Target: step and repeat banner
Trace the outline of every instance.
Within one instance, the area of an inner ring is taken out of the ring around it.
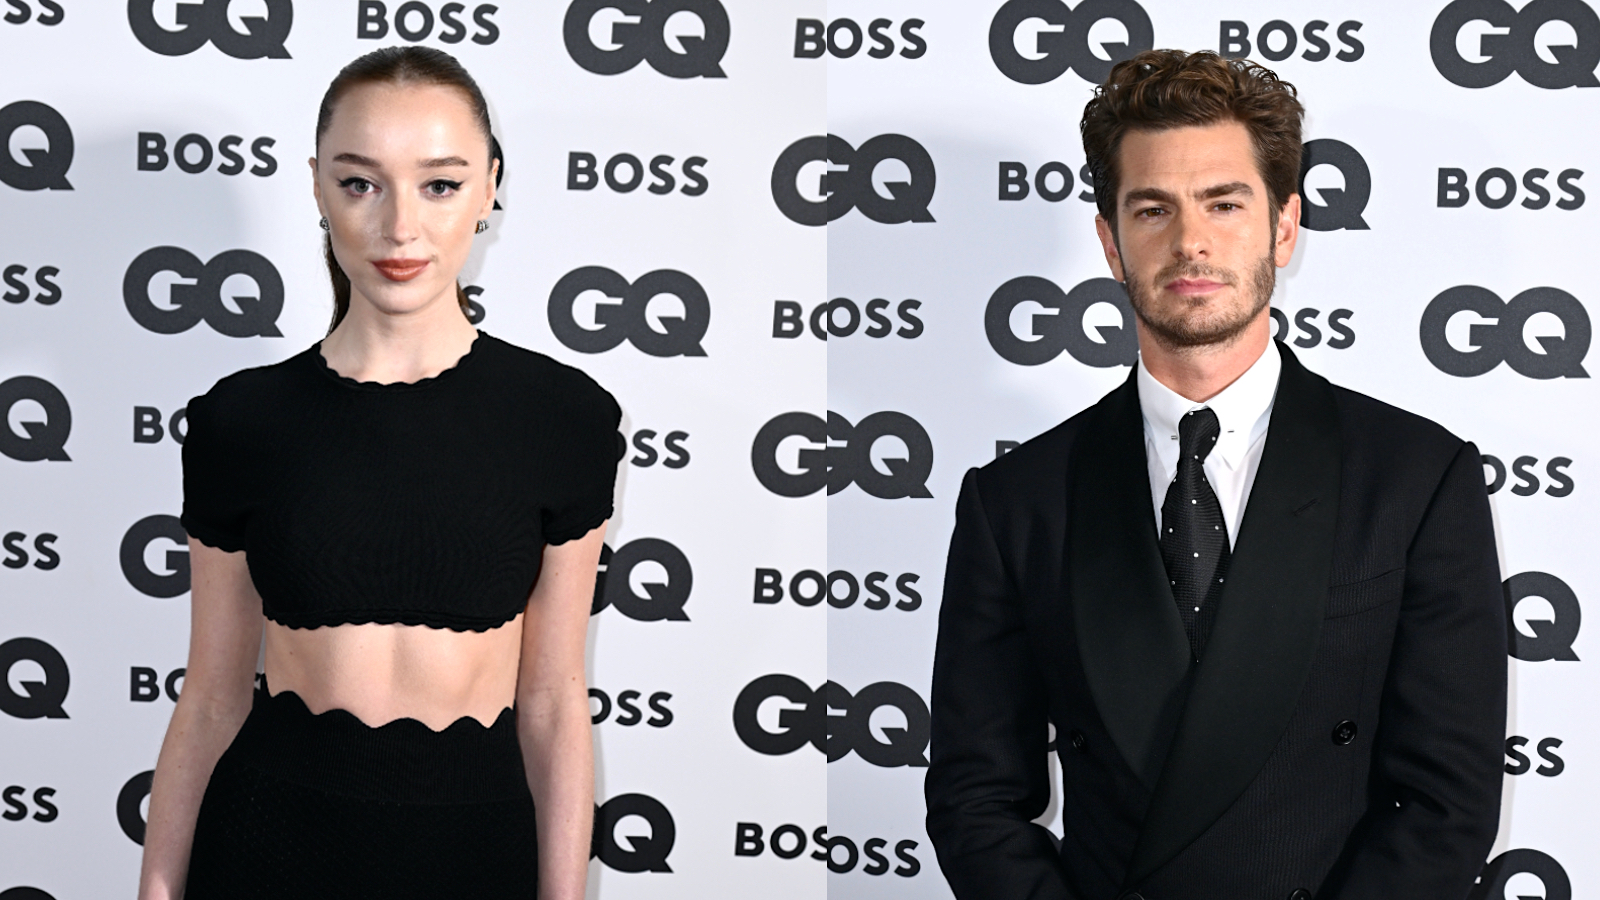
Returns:
[[[1590,545],[1600,523],[1594,468],[1600,454],[1591,317],[1600,307],[1590,246],[1600,232],[1600,5],[1591,0],[1432,0],[1406,3],[1261,0],[1197,3],[1174,0],[831,0],[826,21],[796,28],[794,52],[828,59],[828,133],[797,154],[829,160],[827,209],[793,202],[797,219],[828,220],[827,306],[773,312],[804,341],[829,341],[829,679],[829,826],[834,844],[829,896],[941,899],[949,896],[922,826],[930,676],[946,550],[962,475],[1089,405],[1126,378],[1137,351],[1132,312],[1101,256],[1078,125],[1085,102],[1116,60],[1146,48],[1210,49],[1259,61],[1296,85],[1307,108],[1303,230],[1295,261],[1279,274],[1274,329],[1308,367],[1344,385],[1431,418],[1480,446],[1497,526],[1511,640],[1511,714],[1507,725],[1505,806],[1501,830],[1474,898],[1568,900],[1600,892],[1600,863],[1593,854],[1600,732],[1587,708],[1600,691],[1600,651],[1581,618],[1600,585]],[[781,585],[796,598],[816,588],[786,570]]]
[[[795,20],[822,15],[822,3],[695,0],[464,3],[439,0],[16,0],[0,6],[0,664],[0,897],[15,900],[133,897],[152,767],[183,678],[189,627],[189,564],[179,516],[185,403],[228,372],[289,358],[323,336],[332,310],[308,165],[318,104],[331,77],[352,58],[386,45],[423,44],[455,54],[483,86],[505,159],[499,202],[462,278],[484,331],[584,369],[620,399],[626,448],[590,633],[590,694],[598,761],[591,898],[820,897],[826,867],[779,852],[735,852],[800,827],[809,838],[826,822],[826,765],[820,756],[775,754],[751,734],[782,731],[790,716],[783,700],[751,701],[772,678],[826,681],[826,619],[821,610],[752,600],[754,572],[825,567],[826,499],[772,491],[749,460],[770,419],[826,407],[824,346],[770,337],[773,298],[815,301],[825,295],[826,233],[789,220],[771,199],[772,166],[790,143],[826,131],[825,62],[791,55]]]
[[[151,767],[182,679],[189,618],[179,462],[186,402],[227,372],[286,358],[323,336],[330,309],[308,169],[317,100],[342,64],[379,46],[420,42],[455,53],[484,86],[505,160],[500,203],[463,276],[480,328],[586,369],[621,400],[626,450],[592,623],[590,686],[599,763],[591,897],[948,897],[922,825],[929,682],[945,550],[961,475],[1088,405],[1125,378],[1136,351],[1131,309],[1104,267],[1077,126],[1084,102],[1115,59],[1149,47],[1207,48],[1259,60],[1299,87],[1308,110],[1302,243],[1273,300],[1276,334],[1331,380],[1433,418],[1481,447],[1500,539],[1512,667],[1505,815],[1476,898],[1568,900],[1599,881],[1589,809],[1600,797],[1586,699],[1600,688],[1580,613],[1597,582],[1581,548],[1600,522],[1585,472],[1600,452],[1588,358],[1595,291],[1584,242],[1598,231],[1586,173],[1600,164],[1600,20],[1594,0],[1380,2],[1063,0],[561,0],[515,4],[358,0],[4,0],[0,24],[0,754],[0,898],[18,900],[126,896],[135,885]]]

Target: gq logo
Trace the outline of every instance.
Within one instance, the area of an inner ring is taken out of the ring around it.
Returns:
[[[1348,144],[1332,139],[1317,139],[1304,143],[1298,192],[1305,198],[1302,208],[1301,226],[1313,231],[1364,230],[1370,229],[1361,216],[1370,198],[1372,184],[1370,171],[1362,155]],[[1313,192],[1320,203],[1314,202],[1306,187],[1307,176],[1315,168],[1324,164],[1338,169],[1344,184],[1342,188],[1312,188]]]
[[[1511,656],[1521,661],[1576,661],[1580,658],[1571,650],[1580,629],[1581,609],[1579,601],[1572,589],[1560,579],[1543,572],[1524,572],[1507,579],[1503,585],[1510,642],[1509,651]],[[1526,619],[1526,632],[1517,622],[1517,605],[1530,598],[1542,598],[1550,609],[1551,619]]]
[[[1499,83],[1515,72],[1531,85],[1547,89],[1600,86],[1594,74],[1600,62],[1600,17],[1585,0],[1532,0],[1519,11],[1505,0],[1453,0],[1437,16],[1430,35],[1430,51],[1436,69],[1448,81],[1465,88],[1485,88]],[[1562,21],[1575,36],[1575,43],[1544,46],[1536,39],[1544,25]],[[1461,53],[1463,38],[1470,39],[1477,37],[1475,59],[1468,58]],[[1467,33],[1467,25],[1477,25]]]
[[[865,762],[882,767],[927,767],[925,752],[930,738],[931,718],[924,700],[907,686],[892,682],[877,682],[854,694],[831,680],[815,691],[795,676],[772,674],[755,679],[741,691],[734,704],[733,719],[736,733],[751,750],[767,755],[787,755],[808,744],[823,752],[830,764],[855,751]],[[869,724],[875,712],[884,707],[896,708],[906,725],[879,727],[883,741]],[[777,711],[775,731],[762,724],[761,707],[778,698],[792,704]],[[835,709],[844,715],[830,715]]]
[[[126,782],[119,792],[116,803],[116,814],[119,825],[126,836],[136,844],[143,845],[146,829],[146,821],[142,808],[150,792],[153,780],[153,770],[148,770],[135,775]]]
[[[1589,378],[1582,364],[1591,342],[1591,323],[1585,308],[1574,296],[1553,287],[1535,287],[1519,293],[1507,303],[1487,289],[1469,284],[1449,288],[1432,299],[1423,314],[1420,325],[1420,340],[1425,357],[1440,371],[1456,377],[1474,377],[1489,372],[1503,362],[1520,375],[1536,379]],[[1527,327],[1534,316],[1558,319],[1563,333],[1559,336],[1541,335],[1534,337],[1542,351],[1532,350],[1527,341]],[[1484,321],[1471,322],[1466,331],[1465,350],[1448,336],[1452,319],[1469,312]]]
[[[615,271],[599,266],[584,266],[563,276],[552,289],[548,306],[548,319],[552,332],[565,346],[577,352],[593,354],[609,351],[626,341],[648,355],[657,357],[706,356],[701,343],[709,327],[710,303],[704,288],[691,276],[675,270],[663,269],[649,272],[631,283]],[[676,297],[683,310],[680,316],[650,315],[651,304],[664,294]],[[577,316],[578,301],[587,294],[598,294],[585,305],[591,310],[592,327],[579,323]]]
[[[1083,365],[1100,368],[1135,364],[1138,351],[1135,315],[1123,284],[1109,278],[1092,278],[1065,292],[1047,278],[1023,276],[1006,281],[990,296],[985,313],[985,330],[990,344],[997,354],[1013,364],[1032,366],[1051,362],[1064,350]]]
[[[64,659],[54,647],[38,638],[18,637],[0,644],[0,710],[13,717],[24,719],[51,718],[69,718],[62,705],[69,689],[70,677],[68,667]],[[12,688],[11,675],[14,665],[26,660],[42,671],[44,680],[18,680],[19,694]]]
[[[181,56],[194,52],[209,42],[226,55],[238,59],[289,59],[290,55],[284,46],[293,22],[292,0],[264,0],[267,16],[244,15],[239,19],[246,30],[242,35],[229,22],[230,0],[204,0],[200,2],[178,2],[175,9],[178,31],[167,30],[157,23],[154,13],[156,0],[129,0],[127,7],[129,24],[136,38],[149,50],[165,56]]]
[[[224,251],[205,263],[188,251],[178,247],[160,246],[141,253],[129,266],[123,282],[123,300],[132,318],[145,329],[160,334],[178,334],[204,320],[213,330],[230,337],[282,337],[275,321],[282,311],[285,293],[282,278],[271,262],[255,252],[239,249]],[[254,295],[233,295],[229,297],[237,312],[223,304],[224,285],[237,275],[254,282]],[[157,305],[150,292],[157,275],[172,273],[179,279],[169,283],[169,305]]]
[[[64,448],[71,428],[71,409],[65,397],[51,382],[32,376],[17,376],[0,383],[0,454],[20,462],[48,461],[71,461]],[[45,420],[23,419],[13,426],[11,422],[14,408],[24,400],[42,408]]]
[[[629,71],[643,61],[664,76],[682,79],[698,77],[716,78],[727,77],[719,65],[729,46],[730,26],[726,10],[718,0],[575,0],[568,9],[563,24],[563,38],[570,57],[582,68],[599,75],[615,75]],[[685,24],[679,13],[698,21],[699,35],[668,29],[669,24]]]
[[[608,543],[602,545],[591,615],[596,615],[610,605],[631,619],[644,622],[661,621],[690,621],[683,609],[689,597],[693,581],[692,567],[680,548],[662,539],[644,538],[632,541],[613,551]],[[633,577],[636,567],[647,562],[665,573],[665,581],[641,581],[636,590]]]
[[[1070,69],[1092,84],[1103,83],[1114,64],[1154,47],[1153,25],[1143,7],[1133,0],[1083,0],[1070,10],[1063,0],[1007,0],[992,21],[988,39],[991,57],[1001,73],[1015,82],[1034,85],[1053,81]],[[1119,24],[1122,35],[1095,34],[1098,25],[1106,19]]]
[[[936,188],[936,171],[931,157],[919,142],[900,134],[877,135],[856,148],[832,134],[802,138],[787,147],[776,160],[771,177],[771,192],[778,209],[789,219],[802,225],[821,226],[858,209],[869,219],[882,224],[923,223],[935,221],[928,209]],[[895,160],[906,173],[905,180],[884,180],[881,193],[875,177],[880,163]],[[812,200],[801,191],[801,183],[818,185]]]
[[[13,188],[25,191],[74,189],[65,177],[74,156],[74,139],[68,123],[54,108],[36,101],[17,101],[0,108],[0,181]],[[26,163],[20,162],[9,148],[15,132],[25,125],[43,132],[46,142],[45,148],[31,147],[18,148]]]
[[[1543,885],[1542,900],[1573,900],[1570,880],[1564,869],[1555,859],[1540,851],[1529,849],[1512,849],[1488,862],[1468,896],[1468,900],[1505,900],[1511,880],[1518,875],[1527,874],[1537,878]]]
[[[807,412],[782,413],[761,427],[753,441],[751,459],[756,479],[771,492],[786,497],[804,497],[826,487],[828,495],[836,494],[854,484],[878,499],[932,498],[926,486],[933,464],[933,445],[925,429],[913,418],[901,412],[885,411],[870,414],[854,425],[842,416],[830,411],[825,421]],[[881,459],[881,470],[871,455],[881,438],[895,437],[905,448],[906,456]],[[779,463],[780,446],[797,437],[815,446],[795,448],[795,471]]]
[[[145,517],[137,522],[126,532],[119,549],[119,560],[122,571],[130,585],[147,596],[164,599],[176,597],[190,591],[190,561],[187,546],[187,535],[176,516],[158,514]],[[166,572],[156,572],[146,563],[146,553],[156,540],[170,541],[179,548],[165,550],[164,561]]]
[[[646,794],[622,794],[595,808],[590,859],[598,857],[610,869],[627,873],[652,872],[673,872],[667,861],[675,842],[675,823],[669,809],[658,800]],[[649,826],[649,836],[627,835],[622,838],[629,844],[625,849],[616,834],[619,823],[630,817],[642,818]]]

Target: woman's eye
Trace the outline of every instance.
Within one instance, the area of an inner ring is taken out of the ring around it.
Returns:
[[[370,192],[375,188],[370,182],[363,178],[355,177],[350,177],[339,182],[340,186],[353,194],[362,195]]]
[[[457,190],[461,187],[461,183],[443,179],[439,179],[428,183],[428,191],[435,196],[447,196]]]

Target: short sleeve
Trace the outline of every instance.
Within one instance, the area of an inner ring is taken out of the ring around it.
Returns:
[[[580,537],[611,517],[620,443],[619,431],[621,411],[614,398],[586,376],[580,376],[580,383],[572,386],[560,406],[560,421],[552,423],[551,465],[548,471],[548,493],[544,501],[542,526],[545,544],[561,544]]]
[[[212,396],[205,395],[191,400],[186,409],[186,431],[182,451],[184,496],[181,523],[188,535],[207,545],[229,552],[244,551],[248,507],[244,501],[243,468],[227,452],[227,437],[217,418]]]

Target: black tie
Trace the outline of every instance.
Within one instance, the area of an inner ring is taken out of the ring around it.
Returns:
[[[1180,420],[1180,455],[1175,478],[1168,489],[1162,509],[1160,545],[1172,590],[1195,660],[1201,656],[1214,619],[1231,558],[1227,529],[1218,500],[1203,472],[1203,462],[1214,447],[1220,433],[1219,421],[1212,409],[1204,408],[1189,412]]]

